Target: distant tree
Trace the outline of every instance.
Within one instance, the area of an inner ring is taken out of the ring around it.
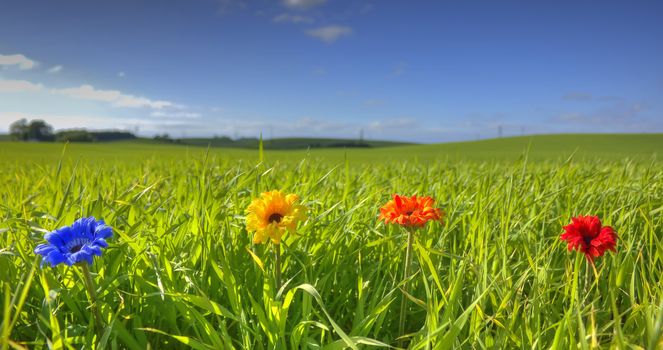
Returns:
[[[52,126],[48,124],[42,120],[32,120],[28,126],[28,139],[32,139],[42,141],[53,141],[54,139],[53,130]]]
[[[127,131],[111,130],[106,131],[98,131],[90,132],[91,136],[95,139],[93,140],[102,142],[106,141],[110,141],[129,140],[137,138],[133,133]]]
[[[26,119],[22,119],[15,122],[10,125],[10,134],[13,139],[24,141],[30,140],[45,141],[50,141],[54,140],[53,127],[42,120],[33,120],[29,122]]]
[[[55,136],[56,141],[63,142],[67,141],[68,142],[91,142],[95,141],[95,139],[92,134],[91,134],[84,129],[80,129],[76,130],[66,130],[57,132]]]
[[[21,119],[16,121],[10,125],[10,134],[13,140],[26,141],[28,138],[28,121],[25,119]]]
[[[178,143],[179,141],[180,140],[175,140],[170,138],[169,134],[165,133],[161,135],[157,134],[153,137],[153,139],[160,142],[169,143]]]

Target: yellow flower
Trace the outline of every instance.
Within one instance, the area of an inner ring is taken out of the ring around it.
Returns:
[[[252,243],[265,243],[271,240],[275,244],[279,244],[282,236],[287,231],[294,232],[297,226],[298,222],[306,219],[306,207],[297,203],[300,198],[294,194],[285,194],[277,189],[269,192],[262,192],[261,197],[253,200],[246,210],[246,224],[248,233],[255,232]]]

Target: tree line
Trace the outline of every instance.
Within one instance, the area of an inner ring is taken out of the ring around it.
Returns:
[[[56,141],[63,142],[98,142],[134,139],[137,137],[132,133],[125,131],[114,130],[104,131],[89,131],[85,129],[60,130],[55,133],[53,127],[44,121],[39,119],[29,121],[26,119],[21,119],[11,124],[9,131],[11,139],[17,141],[27,141],[50,142]]]

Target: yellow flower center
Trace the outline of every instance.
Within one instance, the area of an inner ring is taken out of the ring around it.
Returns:
[[[270,215],[268,219],[269,223],[275,223],[273,222],[279,223],[282,219],[283,217],[284,216],[278,213],[274,213]]]

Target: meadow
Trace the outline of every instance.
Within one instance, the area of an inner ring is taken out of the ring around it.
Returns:
[[[663,161],[663,134],[649,135],[559,135],[373,149],[323,149],[307,151],[265,151],[125,143],[84,145],[0,143],[0,291],[2,349],[106,349],[325,349],[406,347],[416,349],[663,349]],[[44,234],[84,216],[96,216],[114,229],[110,245],[91,267],[105,328],[97,335],[80,268],[42,266],[33,249],[44,240]],[[272,188],[298,194],[308,210],[308,219],[281,242],[283,287],[277,290],[272,272],[274,258],[270,245],[253,245],[245,224],[245,210],[253,198]],[[433,222],[416,232],[411,277],[402,279],[406,231],[378,220],[379,209],[394,193],[432,196],[445,214],[443,223]],[[568,251],[559,234],[575,215],[595,214],[619,233],[617,251],[596,259],[596,272],[590,268],[582,254]],[[403,284],[408,283],[406,334],[399,334],[399,314]]]

